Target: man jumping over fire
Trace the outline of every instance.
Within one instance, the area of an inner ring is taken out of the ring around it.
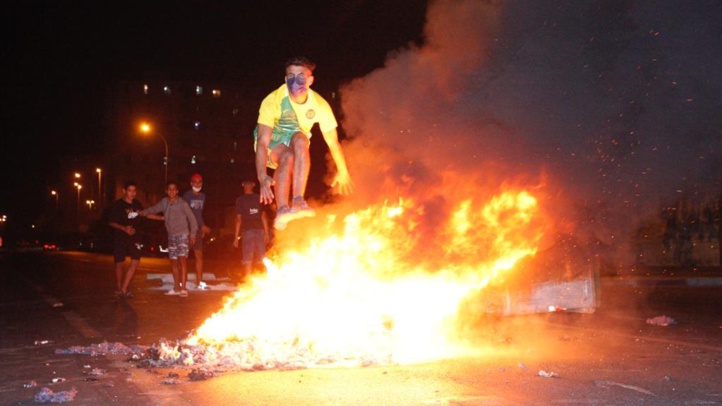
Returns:
[[[284,230],[288,222],[297,219],[315,216],[315,212],[306,202],[304,198],[310,167],[309,146],[313,124],[318,123],[337,169],[331,187],[338,185],[340,194],[350,194],[354,186],[349,174],[342,149],[338,139],[337,122],[328,102],[310,88],[314,81],[313,71],[316,65],[304,57],[294,57],[285,63],[285,83],[266,97],[261,104],[259,111],[258,124],[254,132],[256,153],[256,169],[260,187],[260,201],[268,205],[274,200],[273,185],[278,207],[274,227],[278,230]],[[275,170],[274,178],[268,175],[267,167]],[[289,200],[291,189],[293,193],[293,199]]]

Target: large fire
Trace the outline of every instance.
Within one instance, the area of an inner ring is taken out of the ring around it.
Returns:
[[[435,235],[429,236],[421,228],[422,220],[430,214],[410,200],[403,200],[396,204],[383,204],[347,215],[340,221],[334,216],[327,216],[304,251],[285,251],[273,262],[266,260],[267,274],[255,279],[227,299],[224,307],[205,321],[185,342],[185,348],[203,348],[202,354],[173,354],[187,364],[231,365],[249,369],[279,367],[291,368],[327,364],[409,363],[450,357],[464,353],[465,349],[455,338],[456,314],[461,303],[514,266],[520,259],[534,254],[541,236],[537,199],[526,191],[506,191],[481,204],[469,199],[458,204],[434,231]]]

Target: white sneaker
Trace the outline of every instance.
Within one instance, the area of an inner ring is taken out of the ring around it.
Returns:
[[[180,295],[181,293],[182,292],[178,291],[172,289],[165,293],[165,295]]]
[[[200,290],[204,290],[208,289],[208,285],[203,281],[202,281],[197,285],[197,289]]]

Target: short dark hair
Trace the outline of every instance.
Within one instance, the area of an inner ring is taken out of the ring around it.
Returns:
[[[294,56],[286,61],[285,68],[287,68],[290,66],[301,66],[307,69],[312,72],[316,69],[316,64],[311,61],[307,58],[303,56]]]
[[[137,189],[137,185],[136,182],[131,180],[132,181],[126,181],[124,184],[123,188],[124,190],[132,186],[136,187]]]
[[[178,182],[176,181],[171,180],[166,183],[166,189],[171,185],[177,186],[175,187],[178,188]]]

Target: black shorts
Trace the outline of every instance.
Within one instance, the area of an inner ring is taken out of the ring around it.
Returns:
[[[116,263],[125,261],[125,257],[128,256],[133,260],[139,260],[141,256],[141,252],[142,244],[136,240],[129,239],[125,240],[116,240],[114,243],[114,259]]]

